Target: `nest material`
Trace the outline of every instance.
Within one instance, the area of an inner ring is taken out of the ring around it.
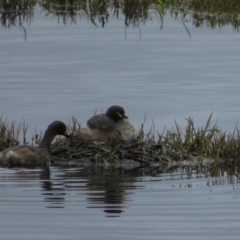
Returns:
[[[239,161],[240,157],[240,131],[236,126],[233,133],[222,131],[216,123],[212,125],[211,122],[212,112],[204,127],[198,129],[194,124],[192,117],[187,118],[187,125],[184,129],[175,122],[175,129],[163,131],[162,134],[155,134],[154,123],[148,134],[144,134],[144,122],[141,126],[137,140],[130,142],[90,142],[84,142],[74,137],[76,133],[81,127],[76,118],[72,117],[72,121],[68,126],[68,131],[73,136],[70,141],[60,138],[56,138],[55,142],[51,145],[52,158],[51,159],[61,165],[62,161],[66,164],[87,162],[108,163],[124,163],[128,160],[139,163],[142,165],[149,165],[153,163],[173,165],[174,163],[181,164],[181,162],[189,162],[190,165],[194,162],[204,162],[224,160],[229,161]],[[10,123],[0,117],[0,151],[10,146],[18,145],[18,135],[21,128],[17,128],[14,122]],[[27,126],[24,122],[22,126],[24,140],[23,144],[28,144],[25,138]],[[34,138],[32,138],[32,145],[37,144],[41,138],[36,134],[34,143]]]
[[[163,148],[160,144],[155,143],[151,141],[136,140],[131,142],[108,143],[100,142],[96,142],[88,143],[74,139],[69,142],[65,140],[57,141],[52,145],[51,150],[52,160],[53,162],[66,161],[64,162],[74,160],[80,162],[94,162],[96,163],[123,162],[127,160],[132,160],[146,166],[156,163],[164,164],[169,164],[170,159],[177,161],[182,160],[188,158],[188,156],[184,156]]]
[[[151,146],[147,146],[144,142],[137,141],[129,142],[120,142],[116,144],[110,143],[97,142],[89,143],[84,142],[75,140],[71,140],[67,145],[66,141],[62,141],[59,145],[59,143],[54,144],[51,153],[54,159],[58,158],[71,160],[74,159],[78,159],[79,161],[83,161],[87,159],[92,162],[113,162],[120,161],[124,159],[131,159],[139,162],[148,164],[152,162],[160,161],[161,145],[155,148]]]

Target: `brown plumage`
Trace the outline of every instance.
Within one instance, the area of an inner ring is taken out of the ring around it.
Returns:
[[[43,166],[48,164],[49,160],[49,148],[55,136],[60,135],[64,136],[68,138],[69,137],[66,132],[66,126],[63,122],[59,121],[54,121],[54,122],[50,124],[45,132],[45,133],[41,142],[38,147],[33,146],[21,145],[12,147],[5,150],[0,153],[0,165],[13,166]]]
[[[110,133],[97,130],[98,129],[82,128],[75,133],[73,138],[86,142],[100,141],[101,142],[115,142],[119,139],[117,137]]]
[[[106,114],[102,114],[96,115],[91,118],[87,121],[87,125],[90,129],[95,130],[101,131],[103,135],[109,134],[113,135],[116,139],[120,140],[129,141],[136,139],[138,134],[137,131],[134,127],[128,120],[124,110],[121,106],[114,105],[109,108],[106,112]],[[92,135],[96,135],[97,134],[95,133],[93,131]],[[101,135],[99,133],[97,135]]]

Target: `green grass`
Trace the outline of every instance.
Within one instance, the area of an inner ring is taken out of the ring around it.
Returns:
[[[20,124],[16,125],[14,121],[12,122],[7,121],[7,120],[2,117],[0,117],[0,151],[1,151],[5,149],[19,144],[19,134],[21,129],[21,125]]]
[[[240,155],[240,135],[239,130],[236,126],[233,133],[221,130],[217,123],[211,124],[212,113],[208,118],[204,127],[200,128],[195,127],[193,119],[190,117],[186,119],[187,124],[184,130],[175,122],[175,127],[171,130],[167,130],[165,135],[159,135],[159,139],[158,143],[170,150],[184,155],[191,156],[189,155],[208,157],[217,160],[220,158],[229,159],[238,159]]]
[[[106,143],[100,142],[87,143],[81,142],[74,138],[70,140],[60,137],[55,140],[51,147],[54,158],[71,160],[72,159],[79,159],[83,158],[93,162],[118,162],[124,159],[131,159],[139,162],[145,164],[162,161],[167,162],[170,160],[190,160],[194,157],[199,159],[208,158],[215,160],[216,162],[220,159],[229,160],[239,160],[240,154],[240,132],[236,125],[233,132],[223,131],[216,123],[212,123],[212,115],[211,113],[203,127],[199,127],[195,126],[194,121],[191,117],[186,118],[186,127],[181,127],[175,120],[175,126],[171,129],[164,129],[163,133],[159,133],[155,130],[154,121],[149,132],[144,132],[144,121],[140,128],[138,139],[131,142]],[[14,121],[10,122],[0,117],[0,150],[16,145],[20,144],[19,137],[20,131],[22,131],[23,139],[22,144],[29,144],[29,141],[35,146],[41,139],[41,134],[34,133],[31,141],[26,140],[27,125],[25,123],[17,125]],[[68,122],[68,132],[73,134],[81,127],[75,116]]]
[[[67,152],[72,154],[73,158],[89,158],[93,161],[113,162],[118,161],[124,158],[129,158],[143,163],[154,162],[161,160],[171,159],[179,161],[180,160],[191,160],[193,156],[199,158],[197,159],[209,158],[216,160],[222,159],[227,160],[238,160],[240,155],[240,133],[237,126],[233,132],[222,131],[220,127],[216,123],[212,124],[212,113],[207,120],[205,126],[200,128],[195,126],[194,121],[191,117],[187,118],[185,127],[180,127],[175,120],[175,125],[171,130],[164,129],[163,133],[159,133],[155,130],[154,121],[151,130],[146,133],[144,131],[144,122],[141,126],[138,139],[136,141],[128,142],[121,142],[113,144],[97,142],[89,144],[77,141],[76,139],[71,141],[66,149],[66,140],[61,139],[61,142],[56,141],[52,148],[57,153],[60,149],[61,155],[65,159],[70,157]],[[73,117],[69,127],[73,132],[81,127],[74,117]]]

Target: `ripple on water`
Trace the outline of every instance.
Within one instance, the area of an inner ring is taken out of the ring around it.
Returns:
[[[209,236],[213,239],[236,239],[240,232],[237,222],[240,220],[238,178],[237,166],[224,170],[220,168],[213,171],[207,167],[185,168],[177,169],[164,173],[155,169],[154,174],[140,168],[130,169],[95,167],[87,167],[71,168],[65,169],[51,166],[50,170],[37,168],[33,169],[16,169],[0,168],[0,208],[1,216],[0,223],[2,227],[0,234],[0,239],[16,239],[16,235],[23,239],[30,239],[37,235],[39,239],[67,239],[71,236],[77,240],[79,236],[83,239],[131,239],[159,239],[160,235],[167,239],[193,239],[205,239]]]

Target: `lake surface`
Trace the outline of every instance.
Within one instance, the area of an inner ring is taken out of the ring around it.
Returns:
[[[239,119],[239,109],[237,104],[240,100],[239,89],[239,67],[240,35],[229,26],[221,29],[199,28],[192,27],[192,23],[186,23],[192,38],[190,38],[180,19],[175,21],[169,16],[164,17],[164,27],[160,31],[160,23],[158,18],[147,21],[145,25],[141,25],[141,39],[138,28],[127,28],[127,40],[125,36],[124,18],[111,18],[104,28],[97,28],[83,17],[74,24],[70,22],[66,25],[58,22],[58,18],[51,15],[47,16],[37,8],[32,23],[25,26],[28,40],[24,41],[23,30],[16,27],[8,29],[1,29],[0,42],[0,77],[1,81],[0,104],[1,114],[8,119],[18,122],[24,121],[29,124],[28,134],[32,136],[36,129],[44,131],[49,123],[56,119],[67,122],[73,114],[84,127],[87,119],[94,114],[95,110],[99,112],[105,111],[110,106],[115,104],[122,105],[130,119],[138,129],[146,114],[147,118],[145,126],[146,130],[150,129],[153,120],[157,130],[161,132],[166,125],[170,129],[174,124],[174,119],[185,127],[185,118],[189,116],[193,117],[197,126],[204,126],[209,115],[213,112],[213,121],[218,120],[220,127],[232,131]]]
[[[160,20],[154,17],[139,28],[130,27],[125,30],[123,17],[116,18],[111,16],[104,28],[98,28],[85,18],[78,19],[76,24],[69,22],[65,25],[54,16],[48,15],[36,8],[33,21],[25,26],[28,40],[24,40],[23,30],[16,27],[0,30],[0,111],[3,116],[18,123],[24,120],[28,125],[28,139],[37,131],[44,131],[47,125],[54,120],[68,121],[73,114],[84,127],[88,118],[94,114],[95,110],[104,111],[110,106],[116,104],[123,106],[132,123],[138,128],[147,114],[145,129],[149,129],[154,121],[155,129],[159,131],[174,126],[174,119],[184,127],[186,123],[185,118],[189,116],[193,117],[197,126],[204,126],[209,115],[213,112],[213,122],[217,120],[222,128],[232,131],[240,118],[238,103],[240,99],[239,77],[240,73],[240,35],[229,26],[221,29],[195,28],[190,21],[186,23],[191,39],[181,21],[168,16],[164,17],[164,27],[160,30]],[[238,166],[230,170],[210,168],[184,168],[169,172],[155,170],[146,172],[142,169],[128,169],[84,166],[79,168],[66,168],[50,167],[50,171],[41,169],[16,169],[0,168],[0,239],[105,239],[239,239],[240,231],[239,227],[240,215],[239,204],[240,200]]]
[[[143,170],[139,169],[94,168],[88,167],[63,169],[51,167],[51,171],[36,169],[0,169],[0,198],[1,226],[0,239],[115,239],[193,239],[220,239],[238,239],[240,232],[239,226],[240,216],[239,204],[240,194],[237,175],[224,171],[217,173],[208,168],[188,168],[167,173],[153,173],[143,174]]]

